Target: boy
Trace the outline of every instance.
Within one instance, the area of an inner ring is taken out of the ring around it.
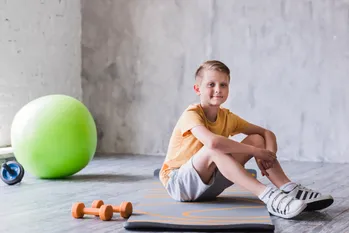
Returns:
[[[323,209],[334,203],[331,195],[323,195],[317,192],[290,181],[283,171],[276,157],[277,147],[276,138],[273,132],[248,122],[221,106],[227,100],[229,92],[230,72],[229,68],[220,61],[210,60],[202,64],[196,72],[194,90],[200,98],[200,103],[191,105],[183,112],[174,129],[170,140],[167,155],[160,171],[160,179],[170,196],[177,201],[197,201],[215,198],[228,187],[235,183],[255,194],[259,199],[265,203],[269,212],[274,215],[284,218],[293,218],[305,210],[309,211]],[[253,156],[263,176],[266,175],[277,188],[267,187],[251,176],[244,168],[245,163],[249,161]],[[227,137],[242,133],[248,136],[241,143],[235,142]]]

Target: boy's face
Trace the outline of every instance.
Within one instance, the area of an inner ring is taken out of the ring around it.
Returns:
[[[194,85],[194,89],[196,93],[200,96],[201,103],[212,106],[219,106],[227,100],[229,92],[229,78],[227,74],[217,71],[207,70],[203,72],[203,77]]]

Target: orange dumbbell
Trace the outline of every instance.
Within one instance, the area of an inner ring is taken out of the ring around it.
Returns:
[[[118,206],[114,206],[112,205],[113,212],[115,212],[120,213],[121,217],[126,218],[127,218],[132,215],[133,209],[132,203],[130,202],[123,202]],[[92,204],[92,208],[99,208],[104,205],[104,202],[101,200],[94,200]]]
[[[103,205],[99,207],[101,208],[85,208],[85,204],[80,202],[78,203],[73,204],[72,209],[72,216],[75,218],[82,218],[85,214],[99,216],[101,220],[106,221],[110,220],[112,218],[113,214],[113,207],[110,205]]]

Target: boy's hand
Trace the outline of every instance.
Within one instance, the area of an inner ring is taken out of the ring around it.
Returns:
[[[260,170],[261,170],[262,176],[269,176],[269,172],[268,174],[267,170],[273,167],[273,162],[268,161],[264,161],[260,159],[255,158],[257,164]]]
[[[256,150],[253,155],[256,159],[258,159],[269,162],[274,163],[274,162],[276,159],[276,154],[274,152],[264,149],[256,148]]]

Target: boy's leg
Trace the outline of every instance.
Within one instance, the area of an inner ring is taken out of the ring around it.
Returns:
[[[206,185],[208,179],[209,181],[212,176],[214,176],[215,181],[216,179],[215,185],[209,188],[200,196],[200,200],[211,199],[216,197],[220,194],[227,188],[234,184],[234,183],[230,181],[222,175],[222,173],[218,170],[216,165],[214,164],[213,163],[209,169],[209,174],[210,174],[208,178],[204,178],[205,182]],[[242,142],[243,143],[257,147],[262,147],[264,142],[259,139],[258,135],[250,135],[245,138]],[[240,155],[235,157],[235,160],[243,166],[250,160],[253,156],[246,154],[242,154]],[[196,155],[192,158],[195,159]]]
[[[265,146],[264,138],[259,135],[254,134],[256,135],[250,135],[248,136],[243,140],[240,142],[242,143],[254,146],[260,148],[264,148]],[[207,167],[208,165],[208,170],[205,171],[208,171],[200,175],[203,182],[207,184],[211,179],[217,167],[214,163],[209,164],[211,165],[203,164],[194,164],[194,167],[198,166],[202,166]],[[247,154],[234,154],[236,155],[231,155],[229,156],[234,157],[235,161],[243,166],[254,156]],[[289,181],[287,177],[286,176],[286,181]],[[259,181],[257,185],[261,184]],[[263,190],[265,188],[264,184],[263,186]],[[256,194],[253,190],[252,193]],[[198,155],[194,156],[197,157]],[[251,189],[246,188],[249,190]],[[250,176],[249,179],[251,178]]]
[[[267,170],[269,174],[269,179],[275,186],[279,188],[284,185],[292,181],[287,177],[278,161],[276,159],[276,161],[273,166],[274,167]],[[240,142],[242,143],[254,146],[260,148],[265,148],[265,141],[263,137],[259,135],[255,134],[256,135],[250,135],[248,136],[243,140]],[[244,154],[233,154],[235,155],[231,155],[235,160],[243,166],[253,157],[252,155]],[[215,164],[211,165],[206,175],[204,173],[202,178],[204,182],[210,179],[216,167]]]
[[[203,147],[193,158],[193,167],[198,173],[201,179],[205,184],[209,184],[217,168],[224,177],[233,183],[237,183],[257,196],[258,196],[265,190],[266,186],[251,176],[241,164],[234,157],[229,154],[220,153],[220,152]]]
[[[302,201],[298,200],[283,193],[280,190],[267,187],[256,179],[252,177],[240,163],[243,160],[238,161],[231,155],[222,153],[216,150],[210,149],[204,146],[193,156],[192,160],[180,169],[177,179],[181,179],[178,183],[184,182],[186,185],[181,188],[186,189],[197,189],[191,186],[196,183],[201,187],[200,183],[208,186],[207,191],[211,186],[215,187],[215,185],[220,186],[220,184],[215,184],[215,173],[217,168],[224,177],[232,183],[235,183],[243,187],[257,196],[267,205],[268,211],[274,215],[285,218],[291,218],[299,214],[306,208],[306,204]],[[182,177],[186,177],[189,181],[183,180]],[[199,180],[193,181],[197,176]],[[189,169],[192,164],[192,170]]]

